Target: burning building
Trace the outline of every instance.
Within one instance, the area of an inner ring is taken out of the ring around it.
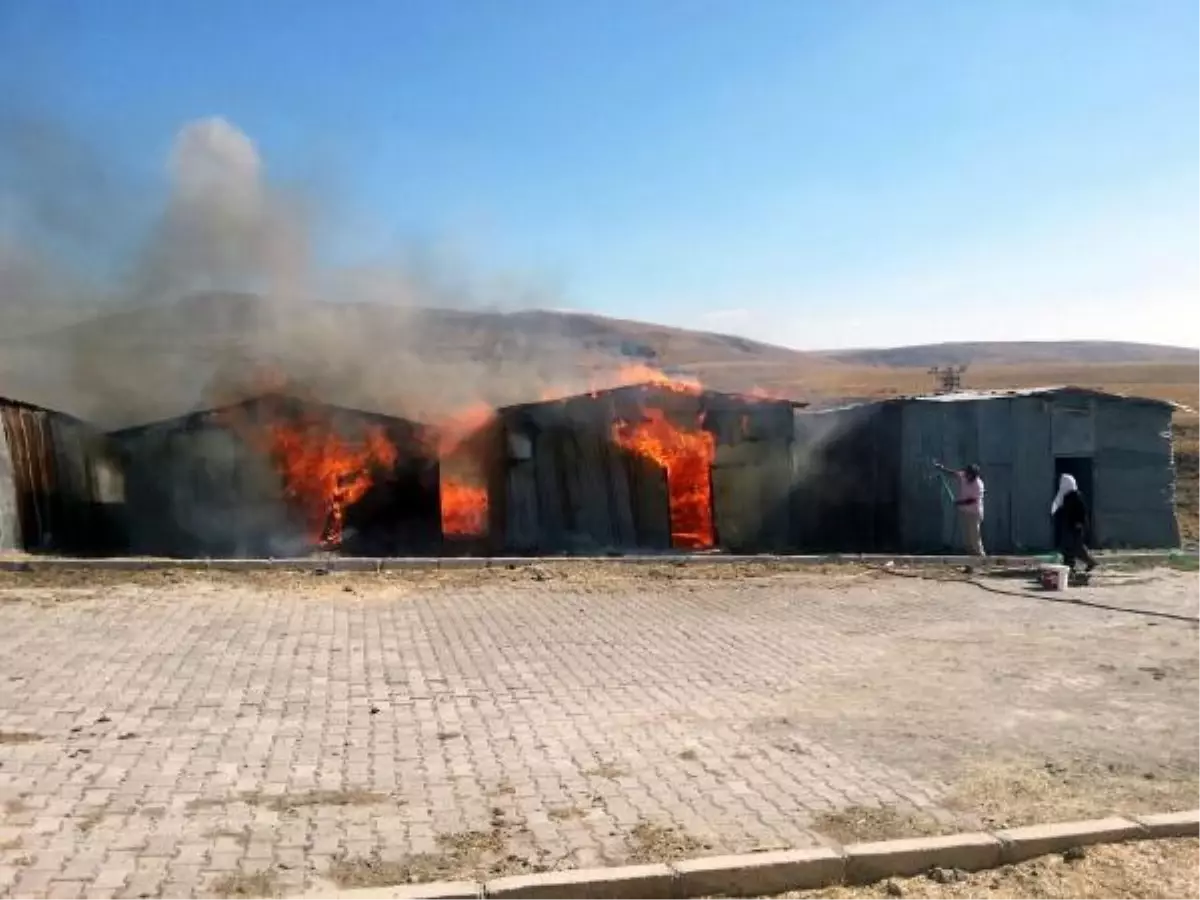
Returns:
[[[322,551],[371,556],[438,553],[441,541],[438,464],[427,427],[407,420],[305,401],[270,393],[236,404],[113,433],[126,477],[126,511],[131,549],[134,553],[182,557],[227,556],[293,556]]]
[[[1179,536],[1174,507],[1174,469],[1170,429],[1172,404],[1075,388],[1045,388],[994,392],[966,392],[865,403],[840,409],[796,412],[796,475],[792,506],[793,546],[802,552],[958,552],[962,546],[950,485],[943,482],[932,464],[938,460],[954,466],[978,463],[985,483],[983,542],[989,552],[1043,551],[1055,546],[1050,508],[1060,474],[1072,474],[1091,506],[1094,547],[1177,547]]]
[[[55,552],[91,555],[119,552],[124,544],[122,507],[123,491],[122,475],[110,451],[109,443],[98,431],[69,415],[0,397],[0,551]]]
[[[512,553],[729,550],[737,552],[786,551],[789,537],[789,497],[794,403],[700,390],[696,387],[661,381],[501,409],[487,430],[489,485],[489,522],[493,550]]]

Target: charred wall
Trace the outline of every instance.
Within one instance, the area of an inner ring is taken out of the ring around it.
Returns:
[[[122,552],[125,547],[122,476],[107,440],[98,431],[67,415],[0,397],[0,551],[50,552],[83,555],[104,555]]]
[[[437,461],[425,445],[422,426],[404,420],[278,397],[262,397],[239,404],[119,432],[114,435],[126,476],[127,513],[131,546],[137,553],[179,557],[271,557],[299,555],[321,549],[321,535],[314,531],[309,508],[289,490],[280,461],[254,439],[267,428],[316,421],[326,433],[348,441],[361,440],[367,428],[377,429],[397,450],[395,460],[386,465],[370,464],[370,488],[346,508],[339,551],[351,555],[395,555],[436,553],[441,543]]]
[[[902,408],[893,402],[811,413],[799,409],[795,415],[795,441],[793,450],[792,523],[792,547],[801,552],[884,552],[898,550],[902,544],[900,495],[900,436]]]
[[[680,549],[678,527],[673,537],[668,469],[651,458],[621,445],[613,436],[617,422],[638,423],[652,410],[682,432],[703,432],[712,441],[712,458],[702,475],[710,498],[709,516],[714,546],[743,553],[787,548],[789,512],[786,500],[790,473],[791,404],[649,386],[635,386],[501,410],[491,433],[490,522],[494,549],[512,553],[594,553]]]

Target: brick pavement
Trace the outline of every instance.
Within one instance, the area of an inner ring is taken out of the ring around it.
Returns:
[[[534,570],[443,578],[363,576],[97,576],[69,582],[6,576],[0,586],[0,896],[191,896],[235,890],[238,877],[268,872],[270,890],[295,893],[338,869],[351,879],[389,870],[420,877],[610,864],[674,853],[692,855],[814,845],[813,818],[852,806],[923,812],[949,823],[963,814],[946,803],[963,766],[1000,759],[1061,759],[1135,769],[1160,780],[1194,777],[1197,764],[1197,632],[1191,623],[984,591],[972,585],[859,574],[781,574],[737,580],[626,574],[593,578]],[[1097,602],[1195,617],[1196,576],[1161,573],[1120,588],[1087,592]]]

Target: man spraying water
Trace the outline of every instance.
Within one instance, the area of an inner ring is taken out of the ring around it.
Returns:
[[[934,466],[944,474],[953,475],[957,481],[957,490],[955,494],[955,504],[961,527],[966,550],[976,556],[985,556],[981,532],[984,513],[984,500],[985,488],[978,465],[971,464],[962,469],[953,469],[935,461]]]

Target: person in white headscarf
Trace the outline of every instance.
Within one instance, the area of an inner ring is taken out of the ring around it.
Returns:
[[[1089,522],[1089,512],[1086,502],[1078,488],[1075,478],[1067,473],[1060,476],[1058,491],[1051,505],[1051,514],[1054,520],[1058,546],[1062,555],[1064,564],[1073,570],[1077,561],[1084,562],[1089,573],[1095,568],[1096,563],[1085,543]]]

